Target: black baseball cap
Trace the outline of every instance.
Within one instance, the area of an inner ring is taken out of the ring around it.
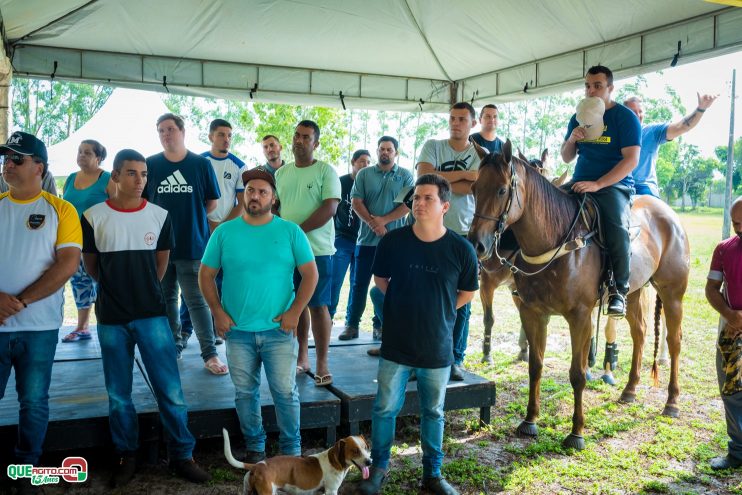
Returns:
[[[264,180],[270,184],[273,189],[276,189],[275,179],[273,175],[262,166],[259,166],[252,169],[245,171],[242,175],[243,185],[246,185],[250,180],[259,179]]]
[[[7,149],[23,155],[31,155],[39,157],[44,164],[46,165],[48,161],[47,149],[44,143],[35,136],[31,134],[19,131],[17,131],[10,135],[7,141],[4,145],[0,145],[0,150]]]

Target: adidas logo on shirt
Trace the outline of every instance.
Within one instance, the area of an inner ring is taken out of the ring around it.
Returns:
[[[187,182],[179,170],[177,170],[160,183],[157,189],[157,193],[193,193],[193,188]]]

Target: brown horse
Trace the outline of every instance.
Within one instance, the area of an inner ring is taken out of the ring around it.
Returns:
[[[583,429],[584,419],[582,402],[591,334],[591,312],[597,301],[603,270],[600,248],[590,240],[591,229],[581,212],[584,206],[577,197],[562,191],[521,160],[512,156],[512,144],[507,140],[501,155],[487,155],[480,166],[478,178],[473,187],[476,203],[475,217],[468,236],[481,259],[498,252],[499,235],[507,226],[512,230],[521,248],[521,255],[516,258],[514,279],[521,301],[519,313],[529,344],[529,398],[526,419],[517,427],[520,434],[534,436],[538,431],[535,422],[539,416],[540,384],[548,322],[551,315],[558,314],[564,316],[570,327],[572,357],[569,375],[574,394],[573,429],[563,442],[564,447],[584,449]],[[640,295],[643,286],[650,281],[658,293],[657,306],[664,305],[668,329],[667,337],[671,361],[671,373],[668,389],[668,398],[662,414],[676,417],[679,412],[678,362],[681,336],[682,298],[687,287],[689,271],[689,247],[687,237],[676,214],[664,203],[651,197],[641,196],[635,202],[632,209],[632,223],[640,225],[641,233],[632,243],[631,273],[627,315],[633,342],[632,365],[628,382],[621,396],[621,402],[634,402],[640,373],[646,326]],[[564,246],[557,254],[533,261],[560,246]],[[532,260],[532,264],[525,261],[523,255]],[[585,240],[585,247],[580,247],[580,240]]]
[[[494,256],[480,261],[480,298],[483,308],[483,316],[484,330],[482,362],[492,364],[491,349],[491,336],[494,323],[493,300],[495,290],[504,284],[513,292],[516,288],[512,273],[509,269],[500,262],[498,258]],[[545,175],[548,158],[548,149],[544,149],[539,159],[528,159],[518,150],[519,158],[533,167],[541,174]],[[524,331],[521,326],[519,342],[520,351],[517,358],[522,361],[528,361],[528,346]],[[559,177],[552,180],[553,185],[559,186],[566,180],[567,171]],[[515,255],[513,251],[502,251],[503,257],[509,258]],[[520,304],[520,299],[514,295],[513,300],[516,307]]]

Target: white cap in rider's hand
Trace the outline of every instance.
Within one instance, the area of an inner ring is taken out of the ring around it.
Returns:
[[[586,140],[595,140],[603,134],[604,128],[603,116],[605,112],[605,104],[602,98],[596,97],[586,97],[577,104],[576,111],[576,118],[580,126],[586,130]]]

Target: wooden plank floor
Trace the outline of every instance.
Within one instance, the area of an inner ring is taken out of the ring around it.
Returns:
[[[64,450],[111,444],[108,429],[108,399],[105,388],[97,334],[93,329],[93,339],[84,342],[58,344],[50,391],[50,421],[45,450]],[[338,341],[337,336],[344,328],[334,327],[329,356],[333,380],[331,387],[315,387],[311,374],[298,374],[297,381],[301,404],[301,429],[325,428],[328,443],[334,443],[336,426],[342,425],[353,433],[358,432],[358,422],[370,419],[377,388],[376,380],[378,359],[367,355],[366,350],[377,345],[371,338],[370,332],[362,332],[360,338],[349,341]],[[239,433],[239,424],[234,406],[234,389],[230,376],[214,376],[204,368],[196,338],[192,337],[179,363],[184,394],[189,408],[189,427],[197,438],[218,437],[225,426],[233,435]],[[495,383],[470,373],[465,373],[465,381],[448,383],[445,409],[479,408],[482,421],[489,422],[490,407],[495,404]],[[137,355],[134,373],[133,398],[140,420],[140,434],[144,441],[159,437],[159,417],[156,402],[140,359]],[[12,374],[0,404],[0,450],[13,446],[18,420],[18,404]],[[275,411],[264,372],[261,377],[261,405],[265,429],[269,431],[277,431]],[[418,415],[417,383],[411,381],[407,387],[406,399],[401,415]],[[224,344],[216,347],[222,359],[226,362]],[[310,364],[315,365],[315,349],[310,345]],[[73,328],[65,327],[60,332],[60,339]]]
[[[370,356],[365,351],[378,345],[357,345],[344,347],[331,347],[329,353],[330,370],[333,375],[333,382],[329,389],[342,399],[341,422],[353,434],[358,433],[358,422],[370,420],[374,401],[377,391],[378,358]],[[496,394],[495,383],[472,373],[464,372],[465,380],[460,382],[448,382],[444,410],[479,408],[481,421],[488,423],[490,419],[490,407],[495,405]],[[405,403],[399,416],[420,414],[416,383],[412,381],[407,384]],[[310,363],[314,364],[315,360],[314,348],[309,350]]]
[[[108,427],[108,396],[106,392],[103,374],[102,360],[87,359],[76,361],[62,361],[53,363],[49,396],[49,425],[44,449],[48,451],[90,447],[110,444],[110,435]],[[157,405],[150,388],[139,369],[135,365],[133,373],[132,399],[140,420],[140,437],[150,437],[158,432],[151,429],[156,426],[158,414]],[[15,387],[15,377],[12,371],[11,376],[6,387],[4,399],[0,400],[0,446],[14,446],[18,421],[19,409]]]
[[[227,375],[215,376],[204,368],[196,340],[192,338],[187,348],[183,351],[179,366],[185,399],[189,407],[189,427],[196,438],[220,437],[225,426],[233,435],[239,432],[239,424],[235,408],[235,391],[231,378]],[[296,376],[301,406],[301,429],[326,428],[328,443],[334,443],[335,427],[340,424],[340,399],[328,390],[315,386],[310,375],[303,373]],[[263,369],[261,373],[261,410],[265,431],[277,431],[277,426],[274,406],[265,374]],[[222,360],[226,362],[224,345],[219,345],[217,349]]]

